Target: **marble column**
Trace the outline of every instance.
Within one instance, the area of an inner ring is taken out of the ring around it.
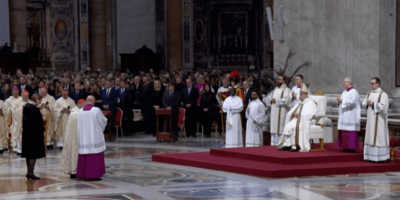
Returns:
[[[90,53],[90,59],[91,63],[90,66],[92,70],[100,69],[102,73],[108,69],[107,62],[107,53],[106,38],[107,34],[106,19],[106,0],[91,0],[89,4],[90,5],[89,10],[89,23],[90,29],[89,27]]]
[[[13,50],[14,48],[14,43],[17,42],[17,51],[20,52],[24,52],[27,50],[28,46],[28,39],[27,20],[28,14],[27,9],[27,5],[26,0],[11,0],[13,1],[9,1],[10,27],[10,36],[11,46]]]
[[[182,0],[168,0],[167,5],[167,34],[168,40],[167,38],[168,64],[168,70],[172,71],[179,69],[183,70],[183,45],[182,40],[183,42],[182,33],[183,29],[182,22]]]
[[[51,6],[47,6],[45,9],[45,50],[46,50],[45,54],[46,58],[47,58],[51,57],[52,47],[52,37],[51,32],[52,28],[51,21]]]

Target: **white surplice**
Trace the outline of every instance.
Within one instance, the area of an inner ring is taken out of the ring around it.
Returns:
[[[338,130],[353,131],[359,131],[360,129],[360,123],[361,109],[359,97],[359,94],[356,89],[353,88],[348,91],[344,90],[341,96],[342,100],[341,104],[338,107],[339,111],[338,126]]]
[[[61,171],[67,174],[72,174],[76,173],[78,158],[78,130],[77,119],[79,111],[79,107],[74,107],[71,111],[70,115],[69,115],[65,133],[65,139],[61,157],[60,170]]]
[[[49,108],[49,109],[44,108],[40,110],[43,116],[46,116],[47,120],[47,133],[46,131],[47,138],[46,136],[47,145],[51,145],[51,141],[54,137],[55,136],[55,132],[54,117],[53,118],[55,99],[50,95],[46,95],[48,96],[43,97],[40,105],[39,106],[42,104],[47,104]]]
[[[296,148],[296,144],[298,144],[301,152],[308,152],[310,149],[309,135],[309,131],[310,121],[316,112],[317,111],[317,107],[315,102],[309,98],[306,98],[303,102],[299,101],[299,103],[294,106],[289,112],[286,117],[286,124],[283,131],[281,139],[277,147],[283,147],[281,146]],[[296,118],[292,115],[296,113],[299,114],[299,118]],[[298,134],[298,140],[296,143],[296,134]]]
[[[262,97],[262,101],[266,106],[266,117],[264,119],[262,126],[263,132],[269,132],[270,130],[270,126],[271,112],[271,108],[269,104],[270,104],[270,97],[271,93],[272,92],[268,93],[268,95],[263,94]]]
[[[7,133],[11,133],[11,127],[8,125],[12,125],[9,123],[12,123],[12,109],[15,102],[16,101],[22,97],[18,96],[19,97],[15,98],[12,96],[10,96],[5,102],[4,104],[3,113],[6,119],[6,123]]]
[[[299,86],[295,85],[292,89],[290,94],[290,98],[292,98],[292,93],[293,92],[297,93],[296,94],[296,98],[293,100],[292,100],[291,104],[291,108],[292,108],[299,102],[300,98],[300,92],[301,88]],[[310,96],[311,95],[310,91],[308,91],[308,95]]]
[[[275,89],[271,92],[269,100],[266,105],[271,107],[270,129],[271,137],[271,146],[276,146],[279,142],[284,128],[286,115],[289,110],[290,110],[291,100],[291,89],[287,88],[285,84],[283,84],[283,85],[279,87],[275,87]],[[276,103],[271,103],[272,98],[276,100]]]
[[[55,139],[57,142],[57,146],[59,147],[63,147],[65,128],[66,127],[69,115],[68,113],[61,113],[62,110],[69,107],[71,109],[75,107],[76,107],[75,103],[69,96],[66,100],[62,97],[56,101],[53,108],[53,112],[54,125],[56,133]]]
[[[223,112],[227,112],[226,123],[226,139],[225,143],[226,143],[225,147],[229,148],[236,147],[243,147],[242,125],[241,122],[241,112],[243,109],[243,101],[240,97],[236,96],[231,96],[226,99],[223,105]]]
[[[78,116],[78,132],[79,150],[79,154],[96,154],[105,151],[106,147],[104,136],[103,132],[107,124],[107,118],[105,117],[100,109],[96,107],[93,107],[89,110],[80,109]]]
[[[262,146],[263,144],[263,135],[262,124],[264,121],[266,115],[265,112],[266,108],[262,101],[258,98],[257,99],[250,102],[246,111],[247,124],[246,127],[246,147],[251,147]]]
[[[388,118],[388,113],[389,101],[387,93],[380,88],[369,92],[366,97],[363,101],[362,106],[367,109],[367,120],[365,137],[364,146],[364,160],[379,161],[384,161],[390,158],[389,143]],[[368,106],[367,103],[368,99],[373,102],[373,106]]]
[[[13,103],[12,112],[12,124],[10,128],[11,129],[12,139],[12,146],[14,151],[18,153],[22,153],[22,131],[23,111],[23,106],[28,103],[32,103],[33,102],[29,100],[25,101],[21,98],[20,98]]]
[[[6,149],[8,146],[8,127],[6,118],[4,113],[5,107],[5,103],[2,101],[0,101],[0,108],[1,112],[0,117],[0,150]]]

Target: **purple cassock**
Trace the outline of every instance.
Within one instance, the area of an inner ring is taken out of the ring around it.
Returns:
[[[105,168],[105,164],[104,153],[102,152],[96,153],[82,154],[80,151],[78,158],[77,171],[76,176],[77,178],[88,179],[92,179],[101,178],[106,173]],[[86,112],[90,111],[93,107],[93,105],[88,104],[79,112]],[[80,119],[78,114],[78,124]],[[80,141],[82,141],[82,138],[79,138]],[[79,129],[79,123],[78,125],[78,131]],[[84,148],[81,146],[80,144],[80,148]],[[81,134],[78,135],[81,137]],[[87,113],[82,113],[85,114]]]

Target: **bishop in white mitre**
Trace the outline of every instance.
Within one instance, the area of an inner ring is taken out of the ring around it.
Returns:
[[[277,87],[270,93],[269,98],[266,102],[266,106],[271,108],[270,126],[271,140],[271,146],[275,146],[279,143],[285,124],[286,120],[285,120],[287,112],[290,110],[291,100],[291,91],[286,85],[286,81],[283,76],[279,76],[277,80]]]
[[[359,94],[356,89],[352,85],[351,78],[347,77],[343,80],[343,85],[345,89],[340,97],[337,97],[338,107],[339,112],[338,123],[337,128],[338,126],[338,135],[337,146],[341,147],[343,152],[353,152],[357,149],[359,149],[358,132],[360,128],[361,106],[360,105]]]
[[[246,113],[247,122],[246,127],[246,147],[255,147],[262,146],[263,144],[263,131],[262,127],[264,120],[266,116],[266,108],[264,104],[260,99],[260,94],[256,91],[252,91],[251,96],[252,101],[249,104],[245,113]]]
[[[304,78],[301,74],[297,74],[295,78],[295,85],[292,89],[291,92],[292,90],[291,108],[295,106],[300,100],[300,95],[301,87],[303,84]],[[311,95],[310,91],[309,90],[308,95]]]
[[[236,147],[243,147],[243,142],[242,129],[241,116],[241,112],[243,109],[243,102],[242,98],[238,97],[236,94],[236,89],[231,87],[230,91],[230,95],[232,95],[225,99],[225,101],[223,105],[223,112],[227,112],[226,123],[226,136],[225,147],[229,148]]]
[[[17,154],[21,154],[22,152],[22,131],[23,111],[23,106],[24,106],[28,103],[32,103],[32,102],[29,98],[29,93],[27,90],[23,90],[21,95],[22,97],[14,102],[12,109],[12,124],[10,128],[11,129],[12,141],[12,146],[14,150]]]
[[[12,92],[12,96],[11,96],[5,101],[4,106],[2,109],[6,122],[6,130],[7,134],[10,133],[11,133],[12,119],[12,109],[14,105],[14,104],[18,99],[22,99],[21,98],[19,95],[19,88],[17,87],[13,87]],[[8,144],[8,141],[7,142]],[[8,146],[7,147],[8,149]]]
[[[76,173],[78,158],[78,152],[79,148],[77,119],[79,111],[82,108],[86,105],[85,100],[81,99],[76,103],[78,103],[77,107],[72,108],[70,113],[65,131],[65,137],[64,146],[62,151],[60,167],[59,169],[66,174],[70,174],[71,179],[76,177]]]
[[[54,105],[53,110],[54,121],[56,133],[55,139],[57,142],[57,147],[63,147],[63,145],[65,129],[67,125],[69,115],[72,108],[76,107],[74,100],[71,99],[68,95],[68,91],[69,90],[65,89],[62,92],[62,97],[57,100]]]
[[[306,152],[310,151],[309,132],[310,121],[316,112],[317,110],[317,106],[315,102],[308,97],[309,89],[305,84],[302,84],[300,92],[300,100],[289,112],[286,117],[286,124],[283,131],[281,139],[278,145],[278,150],[285,150]]]
[[[44,87],[40,89],[40,94],[42,98],[41,102],[38,106],[42,114],[42,116],[46,116],[46,120],[47,120],[46,124],[47,124],[46,134],[46,138],[47,146],[51,145],[51,142],[54,137],[55,130],[54,127],[54,120],[53,116],[55,100],[51,95],[48,95],[48,93],[47,88]]]
[[[363,101],[362,106],[367,109],[367,120],[365,137],[364,146],[364,160],[372,161],[376,162],[385,161],[390,158],[389,140],[388,121],[388,113],[389,101],[387,93],[383,91],[380,87],[380,78],[373,78],[370,82],[371,86],[371,90]]]

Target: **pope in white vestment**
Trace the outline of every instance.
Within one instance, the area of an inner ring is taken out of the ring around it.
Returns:
[[[231,96],[227,97],[223,105],[223,111],[227,113],[226,122],[226,142],[225,147],[229,148],[236,147],[243,147],[242,125],[241,122],[241,112],[243,109],[243,100],[239,97],[236,95],[235,90],[233,87],[231,90]]]
[[[104,153],[106,146],[103,132],[107,124],[107,119],[99,108],[93,107],[95,100],[93,96],[89,96],[87,99],[87,104],[79,111],[78,118],[78,131],[79,151],[77,172],[76,177],[86,179],[98,179],[102,177],[105,173],[105,168]]]
[[[285,150],[306,152],[310,151],[309,132],[310,121],[316,112],[317,108],[316,104],[313,100],[308,97],[309,90],[306,85],[302,84],[300,101],[290,110],[286,117],[286,124],[283,131],[281,139],[278,145],[278,150]]]
[[[72,109],[68,119],[67,125],[65,131],[65,139],[61,157],[60,170],[66,174],[71,174],[71,178],[73,178],[76,173],[78,158],[79,143],[78,138],[78,125],[77,127],[78,119],[77,120],[79,111],[82,107],[86,105],[84,99],[83,101],[82,99],[78,101],[78,107],[75,107]]]
[[[356,89],[352,86],[350,77],[345,77],[343,84],[346,89],[343,91],[341,96],[337,98],[338,104],[339,115],[338,120],[338,135],[337,146],[341,147],[343,152],[354,152],[354,150],[359,149],[358,132],[360,130],[360,126],[361,108],[360,104],[359,95]]]
[[[282,76],[279,76],[278,80],[278,86],[271,92],[269,100],[266,105],[271,108],[270,128],[271,138],[271,146],[275,146],[279,143],[285,124],[286,113],[290,110],[291,100],[291,91],[285,84]]]
[[[64,135],[65,129],[67,124],[70,111],[70,110],[76,106],[74,100],[71,99],[68,95],[68,90],[64,89],[62,93],[62,97],[57,100],[54,105],[53,110],[54,122],[56,133],[55,139],[57,142],[57,146],[59,147],[63,147]]]
[[[55,128],[54,122],[54,118],[53,116],[55,100],[51,95],[48,95],[47,90],[46,88],[41,88],[40,90],[40,94],[42,97],[42,99],[40,105],[38,106],[43,116],[46,116],[47,124],[46,134],[46,138],[47,146],[51,145],[51,141],[54,137],[55,131],[54,126]]]
[[[25,90],[22,93],[22,98],[19,99],[14,102],[12,109],[12,124],[10,128],[11,129],[12,141],[12,146],[14,151],[18,154],[22,153],[22,130],[23,110],[23,106],[25,106],[25,104],[30,103],[32,104],[32,102],[29,98],[29,92]]]
[[[367,109],[367,120],[365,137],[364,146],[364,160],[375,161],[375,162],[384,161],[390,158],[389,140],[388,121],[388,113],[389,101],[387,93],[382,90],[379,86],[381,81],[377,78],[371,79],[371,86],[372,90],[367,94],[366,98],[362,101],[362,106]]]
[[[259,98],[257,94],[253,90],[252,95],[252,100],[249,104],[247,109],[245,113],[246,113],[247,122],[246,127],[246,147],[253,147],[262,146],[263,144],[263,134],[262,125],[264,121],[266,114],[266,109],[264,104]]]

